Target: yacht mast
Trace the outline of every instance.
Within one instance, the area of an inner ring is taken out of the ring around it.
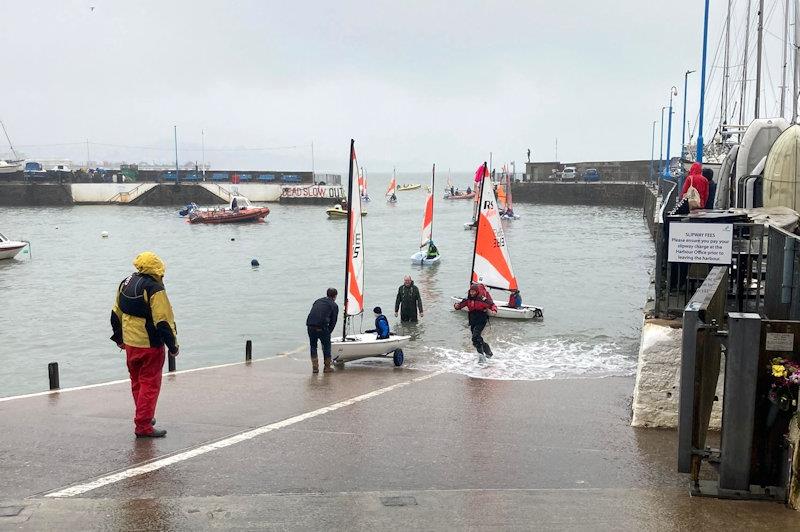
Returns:
[[[794,11],[794,41],[793,45],[794,49],[794,67],[793,86],[792,101],[793,107],[792,122],[797,124],[798,118],[798,98],[800,98],[800,0],[795,0]]]
[[[739,120],[740,125],[744,126],[746,118],[745,111],[748,65],[748,58],[750,23],[750,16],[752,4],[752,0],[748,0],[746,15],[745,32],[745,38],[742,68],[742,75],[740,101],[739,112],[740,117]]]
[[[2,127],[3,131],[13,155],[16,160],[19,160],[19,157],[13,146],[9,136],[5,127],[5,126],[1,120],[0,123],[0,127]]]
[[[758,22],[757,33],[757,50],[756,85],[754,118],[759,118],[760,114],[760,103],[762,59],[763,45],[763,22],[764,0],[759,0]]]
[[[730,33],[731,11],[732,0],[728,0],[725,34],[724,68],[723,87],[723,91],[721,104],[720,125],[720,133],[722,136],[722,128],[727,122],[729,95],[729,82],[730,74],[729,70],[730,62]]]
[[[786,80],[787,74],[787,67],[788,61],[787,54],[787,50],[789,43],[789,22],[790,0],[785,0],[785,21],[783,49],[782,74],[780,101],[780,116],[785,117],[785,99],[787,88]]]

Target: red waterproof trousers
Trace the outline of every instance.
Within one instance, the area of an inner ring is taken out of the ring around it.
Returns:
[[[162,371],[165,359],[165,347],[148,348],[125,346],[127,358],[127,364],[130,376],[132,392],[135,406],[135,434],[147,434],[153,431],[151,422],[154,417],[162,379]]]

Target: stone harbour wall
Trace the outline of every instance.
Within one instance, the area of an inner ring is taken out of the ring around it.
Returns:
[[[514,202],[521,203],[555,204],[566,205],[598,205],[643,207],[648,189],[643,183],[606,183],[602,182],[588,183],[580,182],[572,183],[550,182],[523,182],[514,184],[512,189]]]

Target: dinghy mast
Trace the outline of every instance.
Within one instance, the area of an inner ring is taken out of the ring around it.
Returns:
[[[363,222],[361,214],[361,197],[359,187],[354,185],[353,172],[354,166],[358,173],[358,168],[353,139],[351,139],[347,205],[348,213],[345,260],[344,309],[342,342],[346,341],[347,320],[349,316],[360,314],[363,310],[364,249],[363,242]]]

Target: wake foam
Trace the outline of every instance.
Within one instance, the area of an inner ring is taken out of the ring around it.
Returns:
[[[430,371],[444,370],[477,378],[503,380],[535,380],[581,378],[596,378],[634,375],[636,368],[636,358],[625,353],[625,349],[612,342],[595,344],[567,339],[554,338],[523,345],[500,341],[492,343],[493,357],[484,364],[478,364],[478,352],[435,347],[417,351],[412,360],[406,360],[409,368]]]

